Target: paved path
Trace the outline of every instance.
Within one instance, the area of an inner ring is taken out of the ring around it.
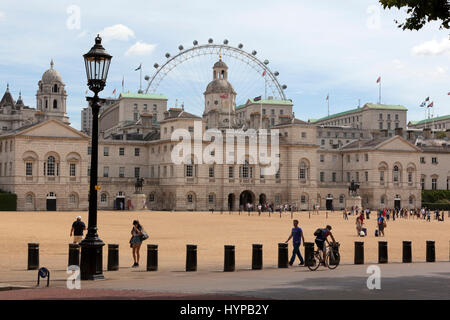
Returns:
[[[450,299],[450,262],[438,262],[436,263],[422,263],[404,264],[396,263],[379,265],[381,272],[381,290],[369,290],[367,286],[368,275],[367,271],[368,265],[343,265],[334,270],[329,270],[322,267],[314,273],[303,267],[295,267],[283,270],[272,268],[257,271],[241,270],[231,273],[225,273],[220,271],[198,272],[169,271],[149,272],[127,268],[116,272],[105,272],[106,281],[81,281],[82,290],[65,290],[66,276],[62,271],[57,272],[50,289],[17,290],[0,292],[0,299],[16,298],[21,299],[32,298],[50,299],[54,298],[85,299],[95,298],[108,299],[215,299],[248,298],[273,299],[446,299]],[[25,280],[16,284],[27,282],[24,276]]]

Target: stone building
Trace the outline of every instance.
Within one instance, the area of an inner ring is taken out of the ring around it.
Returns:
[[[300,210],[311,210],[314,206],[335,210],[348,207],[350,202],[348,188],[352,180],[359,183],[363,208],[376,209],[382,207],[421,207],[421,189],[449,189],[450,136],[434,140],[428,130],[406,129],[406,107],[366,104],[361,108],[315,121],[303,121],[294,117],[292,100],[281,101],[270,98],[258,101],[250,99],[242,106],[235,107],[236,92],[228,79],[228,66],[220,59],[212,68],[212,79],[205,89],[205,109],[202,115],[191,114],[182,108],[167,108],[167,96],[124,93],[99,115],[99,186],[98,204],[100,209],[117,209],[122,202],[126,208],[142,209],[144,203],[132,203],[136,177],[145,178],[143,189],[147,208],[154,210],[237,210],[249,203],[295,204]],[[85,210],[88,206],[90,139],[87,135],[69,126],[65,110],[66,93],[62,79],[52,66],[39,83],[36,109],[28,108],[35,115],[27,122],[19,123],[0,134],[0,189],[18,194],[18,210]],[[0,105],[9,110],[16,104],[7,91]],[[253,140],[252,132],[268,142],[266,150]],[[279,167],[271,171],[271,165],[257,160],[264,157],[279,163]],[[232,138],[221,136],[230,129],[234,129]],[[184,148],[180,148],[181,137],[189,139]],[[14,114],[9,114],[2,119],[13,119]]]

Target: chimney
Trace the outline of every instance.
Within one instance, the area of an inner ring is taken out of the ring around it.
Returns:
[[[380,137],[388,137],[388,131],[387,129],[384,129],[380,130]]]
[[[398,136],[402,136],[403,138],[403,129],[401,128],[395,128],[395,135]]]
[[[424,136],[426,139],[430,139],[431,137],[431,128],[424,128],[423,131]]]

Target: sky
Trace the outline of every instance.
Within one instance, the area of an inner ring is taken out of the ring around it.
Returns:
[[[223,1],[201,0],[179,1],[172,0],[158,1],[48,1],[1,0],[0,6],[0,95],[4,92],[8,83],[15,100],[21,91],[25,105],[36,107],[35,96],[38,82],[53,60],[65,83],[68,95],[67,111],[73,126],[80,130],[80,110],[88,105],[85,100],[86,80],[82,56],[93,45],[95,36],[100,32],[105,48],[113,57],[106,88],[101,95],[105,97],[111,96],[114,89],[120,92],[125,78],[125,91],[136,92],[139,88],[139,72],[134,71],[142,62],[144,74],[154,74],[153,64],[165,62],[165,52],[176,53],[180,44],[187,48],[191,46],[193,39],[205,44],[210,37],[217,44],[227,38],[233,47],[242,42],[246,51],[256,50],[259,60],[269,59],[271,71],[280,71],[279,82],[287,85],[286,96],[293,101],[295,116],[303,120],[327,116],[326,96],[330,97],[330,113],[341,112],[365,103],[378,101],[377,77],[381,77],[382,103],[402,105],[408,108],[408,120],[419,120],[425,118],[425,109],[418,107],[427,96],[434,101],[434,116],[450,114],[450,49],[449,30],[440,30],[437,22],[428,24],[421,31],[403,31],[395,24],[394,19],[403,20],[405,13],[396,9],[385,11],[376,0],[316,1],[273,1],[233,0]],[[260,81],[256,73],[249,78],[249,82]],[[175,106],[168,88],[169,102],[169,107]],[[189,76],[183,79],[189,85]]]

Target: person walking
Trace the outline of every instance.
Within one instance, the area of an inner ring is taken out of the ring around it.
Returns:
[[[382,234],[384,237],[384,229],[386,225],[385,219],[384,219],[383,215],[379,214],[378,215],[377,222],[379,234],[380,238]]]
[[[361,235],[362,227],[362,221],[359,215],[358,217],[357,215],[356,220],[356,226],[357,236],[360,236]]]
[[[137,219],[133,221],[133,226],[131,232],[132,236],[130,240],[130,246],[132,249],[132,253],[134,261],[133,268],[139,267],[139,263],[140,255],[139,251],[143,241],[146,234],[145,235],[144,229]]]
[[[85,226],[84,222],[81,221],[81,216],[78,216],[75,222],[73,222],[72,227],[70,232],[70,236],[71,238],[73,233],[73,243],[77,243],[78,244],[82,241],[83,235],[84,230],[86,230],[86,226]]]
[[[298,220],[293,220],[293,226],[294,226],[291,231],[291,233],[289,237],[284,243],[288,243],[291,238],[293,239],[293,251],[292,256],[289,262],[289,265],[292,266],[295,260],[295,258],[297,255],[300,261],[300,262],[299,266],[304,265],[304,260],[301,254],[299,249],[302,241],[303,239],[303,246],[305,241],[304,238],[302,229],[298,226]]]

